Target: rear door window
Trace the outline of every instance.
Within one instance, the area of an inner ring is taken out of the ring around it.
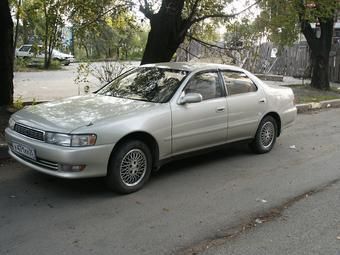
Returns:
[[[222,73],[224,80],[225,84],[227,88],[228,95],[232,95],[248,93],[257,91],[257,88],[253,81],[244,73],[243,72],[229,71],[224,71],[220,72]]]

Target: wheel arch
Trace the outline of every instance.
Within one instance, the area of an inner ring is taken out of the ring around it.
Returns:
[[[276,122],[278,129],[277,137],[279,137],[281,133],[281,120],[280,115],[276,112],[268,112],[268,113],[264,115],[262,119],[266,117],[266,116],[270,116],[274,118]]]
[[[153,168],[158,168],[159,156],[159,148],[157,140],[150,134],[144,131],[134,131],[134,132],[127,134],[120,139],[115,145],[111,153],[110,158],[117,149],[120,145],[129,140],[138,140],[144,142],[149,148],[151,152],[152,156],[152,162]]]

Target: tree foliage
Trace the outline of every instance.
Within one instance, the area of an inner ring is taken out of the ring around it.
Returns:
[[[186,36],[198,24],[207,20],[211,23],[225,21],[238,15],[239,13],[231,14],[226,11],[226,8],[232,0],[219,0],[215,1],[209,0],[162,0],[160,6],[157,1],[148,0],[144,0],[144,2],[140,7],[141,12],[150,20],[151,29],[149,33],[148,39],[142,61],[142,63],[158,62],[165,61],[170,61],[179,46],[184,40]]]
[[[143,45],[146,39],[144,29],[136,22],[136,18],[131,10],[135,4],[133,1],[119,0],[91,0],[87,1],[73,0],[23,0],[20,8],[17,7],[20,0],[12,0],[12,11],[19,10],[20,16],[20,20],[18,30],[18,43],[24,43],[31,42],[34,37],[33,44],[43,44],[46,53],[45,66],[48,68],[51,58],[53,49],[57,47],[65,50],[74,52],[74,46],[78,47],[75,52],[86,58],[122,58],[141,57]],[[63,41],[62,34],[66,31],[72,34],[71,45],[65,46]]]
[[[336,0],[321,0],[317,1],[307,0],[264,0],[259,3],[262,11],[257,20],[258,23],[267,34],[269,39],[277,44],[282,46],[294,43],[297,39],[301,31],[305,37],[311,50],[312,68],[312,79],[311,86],[321,89],[329,89],[328,70],[329,54],[331,47],[334,18],[336,12],[340,7],[340,2]],[[312,26],[313,23],[317,25],[314,29]]]

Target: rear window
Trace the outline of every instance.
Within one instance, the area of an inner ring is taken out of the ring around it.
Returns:
[[[31,46],[22,46],[19,50],[19,51],[28,52],[30,50]]]

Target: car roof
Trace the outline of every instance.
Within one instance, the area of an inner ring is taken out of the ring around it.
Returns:
[[[239,71],[243,71],[243,69],[235,66],[221,64],[209,63],[200,63],[180,62],[162,62],[164,63],[147,64],[140,66],[143,67],[155,67],[172,69],[192,72],[193,71],[199,71],[215,69],[226,70]]]

